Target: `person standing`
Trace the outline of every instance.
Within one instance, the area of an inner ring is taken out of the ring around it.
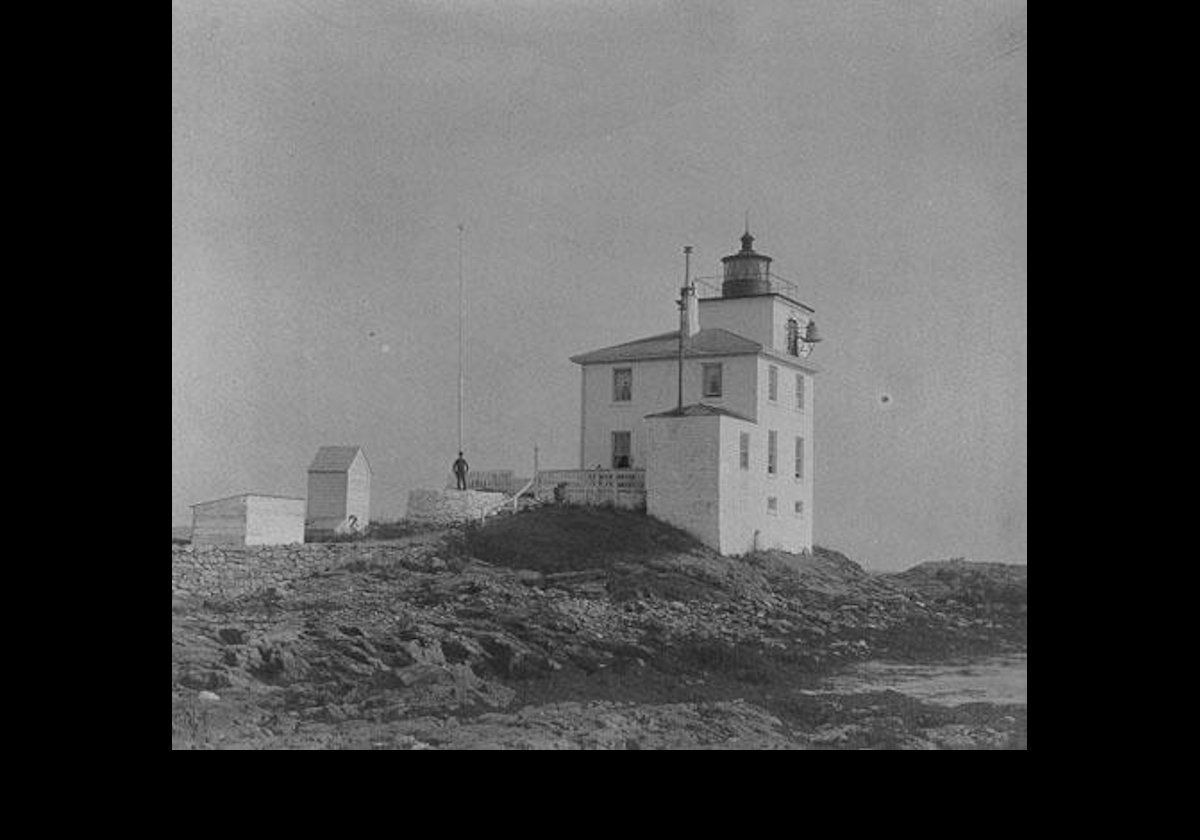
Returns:
[[[456,477],[457,485],[457,489],[462,490],[467,490],[467,483],[466,479],[469,468],[469,465],[463,457],[463,452],[459,450],[458,457],[453,463],[453,471]]]

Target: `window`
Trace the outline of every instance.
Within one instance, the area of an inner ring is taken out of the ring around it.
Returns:
[[[772,364],[768,370],[768,399],[776,402],[778,394],[778,368]]]
[[[786,336],[787,352],[794,356],[799,356],[799,322],[794,318],[788,318],[786,326]]]
[[[708,397],[722,397],[722,365],[718,363],[702,365],[703,392],[703,396]]]
[[[778,510],[777,497],[772,496],[767,498],[767,507],[768,513],[777,514]]]
[[[631,431],[613,431],[612,436],[612,468],[617,469],[631,468]]]
[[[803,479],[804,471],[804,437],[795,437],[795,478],[799,480]]]
[[[768,474],[777,474],[777,432],[773,430],[768,432],[768,457],[767,470]]]
[[[613,368],[613,401],[631,401],[632,379],[632,368]]]
[[[796,408],[801,411],[805,411],[805,378],[803,374],[797,374],[795,378],[796,382]]]
[[[797,516],[803,516],[804,510],[804,505],[803,501],[796,501],[794,504],[794,511]]]
[[[749,460],[750,434],[747,432],[740,433],[739,448],[740,468],[743,470],[749,470]]]

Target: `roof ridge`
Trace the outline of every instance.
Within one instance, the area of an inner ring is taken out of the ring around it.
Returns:
[[[308,472],[342,472],[348,469],[359,455],[366,461],[365,449],[362,444],[339,444],[333,445],[320,446],[317,452],[308,467]]]
[[[570,356],[570,360],[578,364],[604,363],[635,360],[639,358],[663,358],[677,354],[679,330],[676,330],[620,344],[608,346]],[[685,346],[685,357],[706,356],[737,355],[762,352],[764,347],[761,343],[721,327],[710,327],[699,330]],[[643,345],[647,348],[644,352],[640,352]]]
[[[293,496],[249,491],[202,501],[189,505],[189,508],[216,502],[253,496],[258,497],[274,498],[291,500],[306,501],[306,497]]]
[[[722,327],[710,327],[699,330],[697,334],[708,332],[721,332],[735,337],[739,339],[762,347],[762,343]]]
[[[614,345],[610,345],[604,349],[613,349],[650,341],[662,340],[679,334],[679,329],[669,331],[621,343]]]

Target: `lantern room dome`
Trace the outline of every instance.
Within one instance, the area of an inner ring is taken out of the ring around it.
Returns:
[[[771,289],[769,265],[773,258],[753,251],[754,238],[748,230],[741,237],[742,248],[739,252],[723,257],[724,275],[722,290],[722,297],[736,297],[769,293]]]

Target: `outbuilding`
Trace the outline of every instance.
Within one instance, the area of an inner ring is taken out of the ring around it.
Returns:
[[[247,493],[192,505],[193,517],[191,540],[193,546],[215,545],[238,546],[263,545],[280,545],[304,542],[305,499],[299,498]]]
[[[305,518],[306,531],[309,538],[359,531],[365,528],[369,522],[371,469],[361,446],[324,446],[319,449],[308,469],[307,512]]]

